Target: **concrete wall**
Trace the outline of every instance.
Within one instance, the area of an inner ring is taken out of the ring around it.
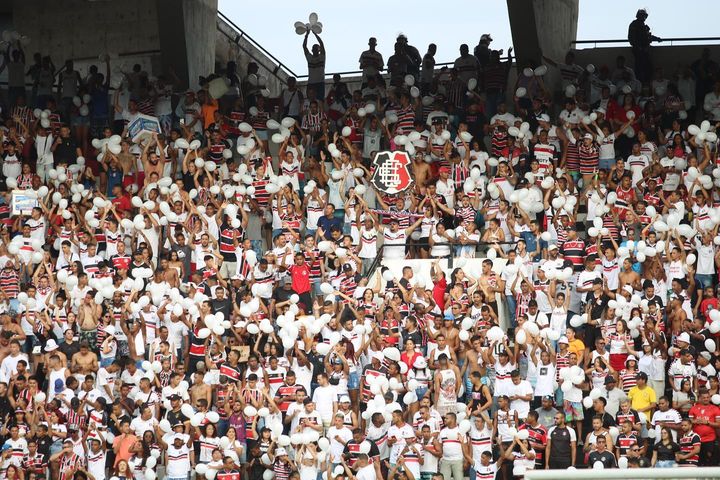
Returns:
[[[157,12],[155,2],[139,0],[126,0],[115,2],[90,2],[86,0],[66,0],[60,1],[38,0],[13,0],[12,23],[15,30],[31,38],[31,43],[28,48],[29,61],[33,52],[38,51],[51,55],[56,65],[61,66],[65,59],[96,58],[102,53],[113,52],[117,53],[159,50],[159,37],[157,27]]]
[[[129,70],[136,62],[152,75],[156,76],[168,72],[171,66],[182,82],[181,88],[198,88],[198,77],[214,72],[217,6],[217,0],[132,0],[110,1],[66,0],[59,1],[39,0],[12,0],[12,11],[4,14],[9,20],[8,27],[32,38],[26,54],[29,63],[35,51],[51,56],[56,66],[60,68],[66,59],[74,59],[78,70],[84,75],[91,64],[98,64],[98,55],[106,53],[116,53],[120,58],[111,62],[116,79],[121,69]]]
[[[518,66],[524,67],[530,64],[536,66],[544,62],[541,57],[545,56],[556,61],[562,61],[571,44],[576,38],[579,7],[579,0],[507,0],[507,6],[512,32],[514,51]],[[551,70],[545,79],[546,84],[552,87],[560,84],[560,77],[556,71]]]
[[[541,62],[542,55],[555,59],[561,60],[570,46],[570,42],[576,40],[577,27],[579,8],[579,0],[507,0],[508,13],[512,30],[513,43],[516,57],[521,65],[531,62],[537,65]]]
[[[215,52],[216,36],[217,0],[182,0],[185,30],[184,31],[188,69],[189,87],[198,88],[198,76],[206,76],[214,71],[215,63]]]

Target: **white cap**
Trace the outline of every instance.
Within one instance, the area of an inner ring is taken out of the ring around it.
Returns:
[[[569,344],[569,341],[567,337],[565,336],[561,336],[558,341],[558,344],[562,343]]]
[[[50,352],[55,350],[59,347],[58,346],[54,339],[48,339],[44,348],[45,352]]]
[[[690,338],[688,333],[687,332],[683,332],[677,337],[677,341],[679,341],[684,342],[689,344],[690,342]]]

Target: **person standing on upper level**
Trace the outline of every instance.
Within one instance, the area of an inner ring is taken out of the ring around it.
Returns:
[[[646,10],[641,9],[636,12],[636,19],[630,23],[628,30],[628,40],[632,47],[635,60],[635,72],[637,77],[641,82],[645,83],[649,81],[653,70],[651,61],[649,48],[652,41],[663,41],[658,37],[652,35],[649,26],[645,24],[648,14]]]
[[[308,64],[308,78],[307,87],[315,90],[318,98],[325,98],[325,69],[326,53],[323,41],[316,32],[312,32],[318,43],[312,46],[312,51],[308,50],[307,44],[311,30],[308,30],[305,35],[303,46],[304,53]]]

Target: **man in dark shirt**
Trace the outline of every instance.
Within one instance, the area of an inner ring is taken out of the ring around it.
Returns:
[[[331,231],[334,226],[342,230],[343,222],[343,218],[335,218],[335,207],[332,203],[328,203],[325,208],[324,215],[318,219],[317,226],[318,224],[318,229],[322,229],[321,235],[327,240],[332,240]]]
[[[588,466],[593,468],[597,461],[601,462],[604,468],[616,468],[616,460],[614,455],[607,450],[607,442],[605,436],[601,436],[596,438],[596,449],[590,452],[588,459]]]
[[[82,156],[82,152],[70,134],[70,127],[63,125],[60,130],[60,134],[51,148],[53,155],[54,161],[56,165],[63,164],[72,165],[76,163],[77,157]]]
[[[593,400],[593,409],[595,413],[594,416],[598,416],[602,417],[602,424],[603,428],[608,429],[613,426],[617,426],[614,417],[607,412],[606,412],[605,408],[607,404],[607,400],[603,397],[599,397]]]
[[[281,282],[282,288],[275,290],[272,297],[275,304],[287,301],[294,293],[292,289],[292,280],[290,276],[285,276]]]
[[[215,290],[215,296],[217,297],[211,300],[211,304],[213,313],[223,312],[224,318],[229,319],[231,315],[232,306],[232,302],[228,297],[225,288],[221,287],[217,287]]]
[[[184,424],[189,421],[189,418],[184,415],[181,410],[182,399],[178,394],[174,394],[169,397],[171,404],[171,410],[167,411],[166,418],[172,427],[179,424]]]
[[[42,454],[49,458],[50,454],[50,448],[53,442],[52,438],[48,435],[48,426],[44,424],[38,424],[37,434],[35,440],[37,444],[37,451]]]

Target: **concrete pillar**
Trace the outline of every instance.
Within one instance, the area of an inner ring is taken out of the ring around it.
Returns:
[[[508,11],[512,33],[514,50],[519,65],[523,66],[529,62],[539,65],[544,55],[556,61],[563,61],[566,53],[571,46],[571,42],[576,40],[579,5],[579,0],[507,0]]]
[[[184,0],[180,2],[173,0],[156,0],[158,14],[157,25],[162,55],[162,70],[166,72],[172,67],[181,81],[183,88],[197,89],[199,85],[198,80],[200,76],[206,76],[214,71],[215,49],[216,38],[217,0]]]

